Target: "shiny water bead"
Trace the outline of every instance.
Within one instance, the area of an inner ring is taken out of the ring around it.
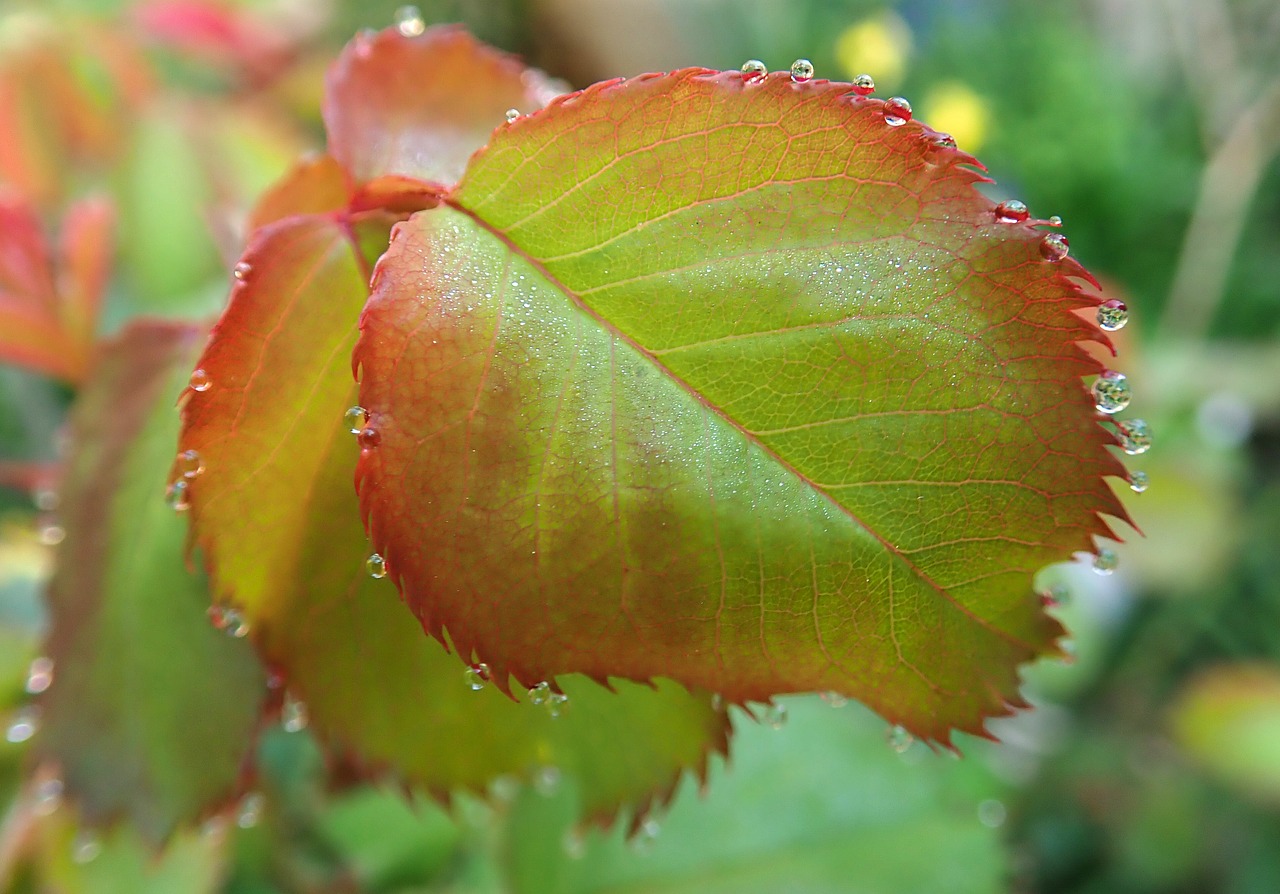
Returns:
[[[785,704],[775,703],[768,703],[761,712],[761,721],[773,729],[780,729],[785,725],[787,718],[787,710]]]
[[[1127,306],[1124,302],[1117,299],[1108,299],[1099,305],[1096,315],[1097,322],[1101,328],[1107,331],[1115,331],[1123,328],[1128,323],[1128,311]]]
[[[957,148],[957,143],[954,137],[950,134],[941,132],[933,135],[929,138],[932,144],[940,148],[953,149]]]
[[[98,858],[102,852],[103,846],[97,837],[87,832],[82,831],[77,833],[71,844],[72,859],[75,863],[86,864]]]
[[[1124,374],[1114,370],[1105,370],[1095,381],[1092,386],[1092,392],[1097,410],[1103,413],[1112,414],[1119,412],[1127,407],[1131,400],[1131,388]]]
[[[1130,488],[1134,493],[1143,493],[1148,489],[1149,483],[1149,476],[1145,471],[1137,470],[1130,473],[1128,480]]]
[[[1047,223],[1052,226],[1057,227],[1061,227],[1063,223],[1063,219],[1060,216],[1055,215],[1048,217]]]
[[[997,221],[1001,223],[1020,223],[1026,221],[1029,217],[1029,209],[1021,200],[1011,199],[1000,203],[995,207],[994,212]]]
[[[52,658],[42,656],[34,659],[29,666],[25,684],[25,692],[33,695],[45,692],[53,682],[55,665]]]
[[[233,270],[233,277],[238,281],[242,282],[246,280],[252,271],[252,266],[248,263],[243,261],[236,264]]]
[[[1102,575],[1111,575],[1117,567],[1119,562],[1117,554],[1112,550],[1105,548],[1100,548],[1092,560],[1092,568],[1095,573]]]
[[[418,8],[413,6],[404,6],[395,11],[394,18],[396,29],[403,37],[417,37],[425,32],[425,22]]]
[[[387,575],[387,567],[385,559],[380,554],[375,552],[366,559],[366,568],[370,576],[375,579],[384,579]]]
[[[884,120],[890,126],[902,126],[912,119],[912,109],[909,102],[905,98],[899,97],[892,97],[886,100],[883,108]]]
[[[49,522],[41,525],[38,532],[38,538],[40,543],[45,546],[56,546],[62,542],[66,536],[66,531],[64,527],[55,523]]]
[[[8,742],[16,744],[26,742],[32,738],[38,729],[39,715],[39,710],[37,706],[31,705],[20,710],[14,715],[6,730],[6,738]]]
[[[287,694],[281,709],[281,725],[286,732],[295,733],[302,731],[307,727],[309,720],[308,712],[305,703]]]
[[[345,411],[344,420],[351,434],[359,435],[364,428],[368,418],[368,414],[364,407],[354,406]]]
[[[900,754],[905,753],[915,741],[914,736],[901,725],[893,725],[886,731],[886,741],[891,749]]]
[[[548,696],[546,700],[546,705],[548,712],[553,719],[559,717],[563,711],[568,708],[569,698],[566,694],[552,691]]]
[[[767,67],[761,60],[755,59],[751,59],[743,63],[740,70],[746,81],[751,82],[757,81],[763,79],[768,73]]]
[[[515,108],[511,108],[506,111],[505,116],[506,121],[509,125],[519,119],[521,112]]]
[[[809,60],[801,58],[794,61],[790,69],[790,75],[793,82],[799,83],[803,83],[811,80],[814,74],[814,68],[812,64]]]
[[[167,505],[176,512],[184,512],[190,508],[189,483],[185,478],[171,483],[167,488],[165,497]]]
[[[1046,233],[1041,240],[1039,250],[1042,257],[1051,262],[1059,262],[1068,256],[1069,250],[1069,241],[1065,236],[1059,233]]]
[[[1149,427],[1143,419],[1130,419],[1116,422],[1121,446],[1125,453],[1132,455],[1138,455],[1147,452],[1152,444],[1152,437]]]
[[[874,92],[876,88],[873,78],[868,74],[860,74],[852,80],[852,91],[860,96],[865,96]]]
[[[637,854],[646,855],[651,853],[661,832],[661,826],[654,818],[648,818],[637,827],[628,843],[630,848]]]
[[[195,450],[188,449],[178,454],[175,463],[176,470],[183,479],[193,479],[203,473],[204,467],[200,454]]]
[[[201,368],[197,368],[191,374],[189,380],[189,386],[191,390],[202,393],[208,390],[211,385],[211,381],[206,371]]]
[[[236,638],[243,638],[249,631],[249,624],[236,609],[214,604],[207,611],[207,616],[214,627]]]
[[[528,689],[529,700],[532,705],[545,705],[551,693],[551,689],[550,685],[547,681],[543,681]]]
[[[363,449],[370,449],[378,446],[381,439],[381,434],[377,429],[370,426],[366,426],[357,433],[357,439],[359,446]]]
[[[1061,584],[1055,584],[1046,591],[1041,594],[1041,601],[1043,606],[1047,608],[1051,608],[1060,606],[1065,603],[1070,593],[1065,586]]]
[[[482,690],[490,679],[490,670],[487,664],[483,663],[479,663],[467,667],[464,673],[464,677],[469,688],[474,691]]]

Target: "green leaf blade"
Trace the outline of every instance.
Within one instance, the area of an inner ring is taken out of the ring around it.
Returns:
[[[935,144],[927,128],[887,126],[881,102],[849,99],[841,84],[792,85],[783,75],[753,86],[737,75],[693,70],[598,85],[513,125],[476,156],[446,208],[421,213],[404,226],[381,265],[356,356],[363,367],[361,398],[383,438],[358,469],[368,527],[426,626],[522,682],[571,671],[636,678],[665,675],[745,701],[790,691],[835,689],[861,698],[886,716],[936,740],[1017,704],[1016,665],[1049,650],[1060,631],[1030,590],[1031,573],[1108,532],[1098,513],[1124,514],[1103,476],[1121,474],[1079,379],[1100,369],[1075,343],[1106,338],[1074,312],[1093,302],[1068,277],[1088,275],[1075,263],[1042,260],[1037,229],[998,223],[962,153]]]

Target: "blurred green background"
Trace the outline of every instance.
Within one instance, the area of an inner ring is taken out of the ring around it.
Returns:
[[[568,827],[570,791],[497,788],[490,802],[461,799],[449,809],[364,787],[335,793],[307,733],[271,735],[263,744],[264,790],[235,817],[184,833],[156,860],[127,831],[77,831],[72,809],[60,806],[56,778],[22,782],[27,665],[38,652],[44,620],[39,597],[61,534],[48,495],[0,488],[0,803],[0,890],[89,892],[496,891],[821,891],[1280,892],[1280,125],[1280,6],[1272,0],[1096,0],[1088,3],[715,0],[459,0],[418,4],[426,23],[453,21],[579,87],[598,79],[690,65],[735,69],[750,57],[782,69],[801,56],[832,80],[872,73],[880,96],[906,95],[920,120],[951,134],[990,169],[992,198],[1022,198],[1037,217],[1062,216],[1075,255],[1132,311],[1116,363],[1134,383],[1134,410],[1154,428],[1155,448],[1128,464],[1150,474],[1149,490],[1124,496],[1144,534],[1118,546],[1119,569],[1099,576],[1082,560],[1044,571],[1073,637],[1075,661],[1030,667],[1025,692],[1037,709],[990,724],[1000,743],[963,739],[963,760],[896,740],[865,710],[808,697],[785,700],[790,719],[777,729],[739,717],[730,768],[716,760],[705,795],[691,778],[639,836]],[[221,11],[241,29],[230,36],[165,30],[165,5],[99,0],[0,0],[0,181],[32,198],[53,227],[73,199],[106,192],[119,210],[119,246],[103,324],[108,331],[135,314],[210,315],[221,305],[248,203],[300,153],[320,147],[319,101],[324,67],[355,30],[391,24],[399,3],[289,0],[187,4]],[[53,460],[70,391],[32,374],[0,366],[0,470],[40,469]],[[38,803],[39,835],[13,821],[19,796]]]

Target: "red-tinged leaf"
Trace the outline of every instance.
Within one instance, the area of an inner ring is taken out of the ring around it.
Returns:
[[[41,726],[35,744],[36,758],[55,762],[88,822],[98,822],[125,814],[151,842],[163,840],[178,822],[192,819],[233,796],[258,722],[265,690],[263,670],[246,644],[217,631],[207,621],[208,595],[203,577],[190,571],[184,558],[184,526],[162,497],[178,425],[173,405],[203,333],[191,327],[141,323],[128,329],[102,352],[72,415],[73,449],[60,499],[66,533],[47,598],[52,617],[48,653],[55,665],[55,682],[42,699]]]
[[[104,199],[89,199],[72,206],[64,220],[60,247],[61,273],[59,280],[60,318],[70,338],[87,352],[95,337],[99,312],[111,272],[114,245],[113,238],[115,219],[113,207]]]
[[[515,703],[493,688],[472,692],[459,661],[427,637],[388,581],[373,579],[365,566],[369,552],[352,483],[358,448],[344,415],[355,399],[350,360],[359,312],[368,294],[367,257],[376,257],[386,245],[389,218],[366,215],[349,224],[330,218],[292,217],[259,231],[239,267],[241,278],[199,364],[207,390],[188,393],[179,450],[195,450],[203,470],[190,484],[193,535],[209,560],[218,596],[240,611],[265,659],[283,674],[292,695],[305,703],[312,728],[335,750],[366,766],[387,769],[442,796],[459,789],[478,791],[502,773],[528,776],[551,765],[580,783],[585,811],[597,816],[668,794],[684,767],[702,770],[708,753],[726,747],[727,719],[706,694],[693,695],[671,682],[651,689],[623,682],[617,695],[589,681],[568,677],[562,684],[571,701],[564,716],[554,720],[545,708]]]
[[[357,37],[345,50],[328,77],[324,112],[331,152],[360,183],[389,173],[446,184],[453,183],[461,174],[471,153],[486,142],[510,108],[525,112],[539,108],[560,91],[560,86],[537,71],[526,69],[515,59],[481,44],[459,27],[434,27],[417,36],[404,36],[394,29]]]
[[[301,161],[277,183],[267,190],[256,204],[249,217],[247,231],[251,233],[267,225],[291,216],[330,213],[345,209],[350,201],[352,188],[347,175],[342,167],[332,156],[322,155],[316,158]]]
[[[919,123],[890,126],[885,102],[854,97],[848,85],[690,70],[593,86],[496,133],[444,204],[405,223],[379,265],[356,353],[372,435],[358,465],[358,487],[372,540],[425,628],[523,685],[569,672],[640,679],[663,674],[739,701],[810,689],[849,693],[921,736],[942,741],[1018,704],[1017,665],[1052,650],[1061,631],[1031,591],[1032,573],[1109,531],[1099,514],[1125,515],[1104,477],[1123,473],[1080,378],[1101,371],[1076,343],[1106,337],[1074,312],[1090,303],[1072,277],[1088,276],[1075,261],[1042,258],[1040,230],[998,221],[964,155]]]
[[[67,290],[65,299],[59,296],[51,254],[36,213],[26,202],[13,195],[0,196],[0,361],[19,364],[73,383],[82,378],[89,355],[98,294],[80,296],[82,274],[85,288],[95,285],[88,269],[92,261],[75,250],[64,259]],[[85,231],[95,229],[87,220],[95,215],[88,203],[71,212],[67,222],[66,239],[87,250],[95,235]]]

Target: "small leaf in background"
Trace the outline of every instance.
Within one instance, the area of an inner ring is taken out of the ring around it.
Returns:
[[[947,892],[974,894],[1004,891],[1008,868],[996,826],[1003,818],[1004,806],[995,800],[981,804],[964,790],[964,776],[977,783],[983,772],[972,763],[963,769],[918,744],[902,755],[885,744],[883,722],[855,706],[837,710],[816,698],[784,699],[789,718],[781,731],[750,722],[738,725],[729,769],[716,762],[704,794],[690,780],[682,786],[668,811],[641,827],[639,837],[627,843],[618,829],[610,833],[574,827],[557,799],[528,792],[515,804],[504,842],[503,861],[514,891],[524,894],[603,894],[609,892],[768,894],[781,891],[834,892]]]
[[[565,679],[564,694],[543,691],[518,705],[486,683],[484,669],[472,670],[425,635],[371,559],[352,485],[361,420],[343,418],[356,396],[349,363],[357,318],[368,292],[368,257],[385,246],[390,220],[382,215],[363,215],[346,221],[294,216],[260,230],[240,264],[230,304],[197,365],[207,389],[188,393],[179,451],[194,451],[202,471],[189,482],[193,536],[209,560],[218,596],[240,613],[268,663],[282,673],[291,694],[320,738],[361,765],[387,769],[441,796],[456,790],[482,791],[499,775],[560,775],[577,780],[587,816],[608,816],[623,804],[643,805],[669,791],[686,767],[700,771],[710,753],[725,750],[728,721],[707,694],[692,695],[674,683],[650,688],[621,682],[617,695],[587,680]]]
[[[325,119],[331,152],[359,183],[392,173],[450,185],[461,176],[468,156],[488,140],[493,130],[504,123],[507,110],[529,113],[563,90],[561,86],[509,56],[481,44],[460,28],[436,27],[411,37],[392,29],[357,37],[345,50],[328,75]]]
[[[179,822],[188,821],[232,798],[257,727],[265,675],[247,645],[213,629],[207,618],[208,599],[204,579],[189,569],[184,554],[184,522],[165,504],[164,491],[179,422],[173,407],[203,331],[186,325],[138,324],[103,349],[72,415],[73,448],[60,496],[65,537],[47,597],[52,618],[47,657],[53,661],[53,683],[41,699],[35,754],[60,768],[68,792],[91,824],[125,814],[149,842],[161,842]]]
[[[1273,665],[1255,664],[1223,665],[1206,671],[1190,681],[1170,711],[1174,731],[1182,747],[1213,774],[1245,795],[1271,805],[1280,804],[1280,673]]]
[[[1107,337],[1075,312],[1097,304],[1072,279],[1088,276],[1036,222],[1003,222],[976,189],[972,160],[896,106],[852,95],[850,85],[695,70],[596,85],[497,131],[441,206],[403,223],[378,267],[356,354],[369,421],[357,481],[373,544],[426,628],[525,687],[565,672],[643,679],[662,674],[741,702],[790,691],[833,690],[856,697],[922,736],[946,742],[952,728],[980,732],[983,719],[1018,705],[1016,666],[1053,648],[1060,630],[1032,591],[1032,573],[1110,533],[1099,513],[1125,516],[1105,477],[1124,474],[1080,378],[1102,371],[1076,344]]]

